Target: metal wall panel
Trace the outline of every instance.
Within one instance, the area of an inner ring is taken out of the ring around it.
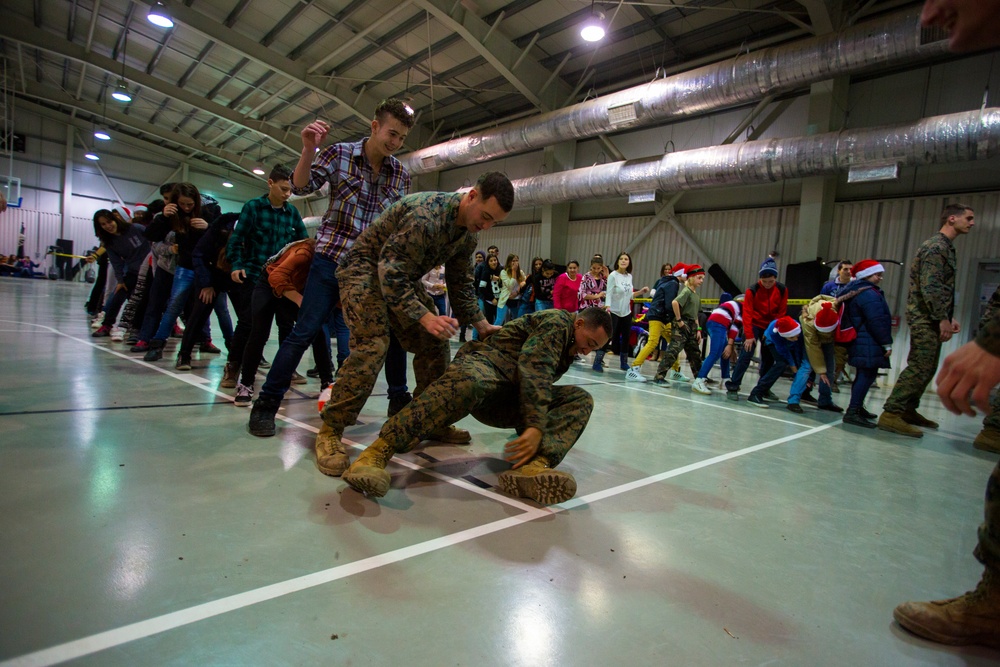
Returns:
[[[67,238],[74,240],[74,254],[80,254],[98,243],[94,233],[92,220],[88,218],[72,218],[68,229],[63,230],[64,236],[60,237],[61,215],[22,208],[9,208],[0,217],[0,254],[16,254],[21,226],[25,227],[25,253],[37,262],[44,263],[44,257],[48,247],[54,244],[57,238]]]

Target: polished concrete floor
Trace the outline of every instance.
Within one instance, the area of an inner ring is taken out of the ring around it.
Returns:
[[[232,407],[229,392],[216,389],[224,360],[202,356],[191,373],[174,373],[172,360],[146,365],[122,344],[91,338],[83,307],[88,285],[0,278],[0,347],[3,351],[0,425],[0,665],[465,665],[482,666],[699,665],[997,665],[1000,652],[942,647],[914,638],[894,624],[890,611],[901,600],[951,597],[976,585],[982,569],[971,555],[993,458],[970,447],[979,422],[949,415],[928,395],[923,406],[943,427],[918,441],[842,426],[834,415],[811,409],[798,416],[777,405],[766,411],[680,389],[624,384],[622,372],[574,366],[562,381],[587,387],[597,403],[590,425],[563,465],[579,480],[579,496],[559,507],[544,508],[504,496],[493,488],[508,434],[465,419],[475,438],[471,447],[432,446],[396,459],[391,492],[378,503],[315,471],[310,446],[316,428],[315,381],[288,395],[276,438],[258,439],[246,434],[247,410]],[[373,441],[386,410],[383,381],[347,437],[361,445]],[[868,407],[879,408],[885,389],[874,391]]]

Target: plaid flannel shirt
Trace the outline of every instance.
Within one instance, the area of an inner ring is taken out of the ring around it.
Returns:
[[[406,169],[395,157],[387,156],[376,179],[371,165],[364,152],[366,138],[358,142],[334,144],[321,151],[312,164],[309,184],[301,188],[293,188],[294,194],[303,195],[320,189],[327,182],[330,186],[329,205],[316,236],[316,253],[338,263],[360,233],[372,223],[387,207],[409,192],[412,183]]]

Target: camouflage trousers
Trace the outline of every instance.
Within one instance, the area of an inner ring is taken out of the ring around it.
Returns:
[[[985,515],[983,524],[979,527],[979,541],[974,553],[977,559],[995,574],[1000,575],[1000,461],[994,468],[987,484],[985,500]]]
[[[694,321],[686,321],[684,327],[673,325],[671,333],[671,340],[668,348],[661,358],[655,375],[655,379],[664,379],[668,370],[675,364],[682,349],[686,354],[687,360],[695,377],[699,373],[702,362],[701,352],[696,336],[698,324]]]
[[[415,394],[419,394],[444,373],[450,361],[450,343],[433,336],[417,322],[401,322],[384,301],[378,276],[350,276],[340,281],[340,293],[344,316],[350,332],[350,353],[339,370],[331,391],[331,395],[322,412],[323,421],[332,428],[337,435],[342,435],[346,425],[352,425],[369,397],[386,358],[391,330],[404,350],[413,354],[413,367],[416,380]],[[429,296],[421,290],[419,297],[430,312],[436,312]]]
[[[906,367],[899,376],[893,390],[883,407],[886,412],[901,413],[916,409],[925,390],[933,379],[938,367],[941,345],[937,324],[924,317],[907,318],[910,330],[910,346]]]
[[[983,426],[989,428],[1000,431],[1000,391],[997,391],[992,395],[990,403],[990,410],[983,421]]]
[[[449,425],[470,414],[488,426],[513,429],[520,434],[525,428],[518,385],[500,374],[490,360],[490,352],[476,352],[457,356],[445,373],[401,411],[385,423],[379,435],[396,452],[407,451],[414,440]],[[580,437],[586,426],[593,408],[593,400],[590,394],[581,388],[573,386],[552,386],[552,401],[548,409],[538,454],[546,458],[550,466],[556,466]]]

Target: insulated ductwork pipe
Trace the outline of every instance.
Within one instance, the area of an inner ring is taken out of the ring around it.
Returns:
[[[910,124],[850,130],[805,137],[764,140],[671,153],[663,156],[594,166],[514,181],[517,207],[629,196],[633,193],[657,190],[668,192],[774,182],[786,179],[833,175],[853,167],[910,166],[980,160],[1000,155],[1000,108],[988,109],[929,118]]]
[[[919,12],[909,11],[852,27],[842,32],[766,49],[631,88],[596,99],[412,152],[400,158],[411,174],[415,175],[499,158],[562,142],[660,123],[697,113],[715,111],[801,88],[842,75],[903,64],[912,65],[923,59],[946,54],[947,40],[941,39],[922,45]]]

